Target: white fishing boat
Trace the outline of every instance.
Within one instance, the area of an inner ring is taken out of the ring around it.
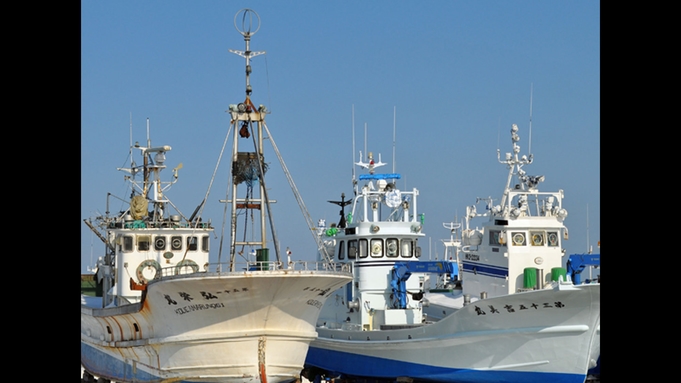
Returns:
[[[541,177],[527,176],[522,167],[532,162],[532,158],[520,155],[516,125],[511,130],[513,149],[502,162],[510,168],[500,206],[490,206],[484,215],[469,208],[466,219],[487,215],[489,219],[480,230],[464,227],[460,253],[463,276],[459,278],[456,260],[420,261],[419,239],[423,237],[423,215],[417,211],[418,190],[400,191],[394,182],[400,174],[374,174],[377,164],[371,159],[356,164],[371,171],[358,179],[366,184],[359,186],[356,181],[350,214],[335,227],[320,231],[332,261],[352,266],[354,281],[332,293],[324,305],[317,324],[318,338],[312,342],[306,360],[306,374],[377,380],[448,382],[584,382],[597,348],[600,318],[600,284],[574,284],[563,276],[561,242],[568,234],[562,223],[567,211],[562,206],[563,192],[544,193],[537,190]],[[430,303],[426,298],[429,273],[448,274],[448,283],[462,281],[460,306],[435,319],[423,311]],[[534,224],[524,218],[531,215],[539,222]]]
[[[444,287],[440,285],[426,292],[424,310],[429,319],[438,320],[462,308],[467,301],[477,301],[479,295],[495,290],[493,296],[512,294],[536,288],[540,285],[547,287],[561,278],[577,285],[584,284],[600,283],[600,275],[592,278],[592,272],[600,266],[600,254],[572,254],[567,257],[561,241],[560,246],[556,243],[562,232],[563,240],[568,240],[568,230],[563,224],[568,212],[562,207],[563,190],[547,193],[538,191],[538,183],[543,181],[543,177],[534,177],[535,181],[525,182],[532,179],[521,167],[532,163],[532,157],[518,158],[507,156],[505,160],[500,162],[508,166],[510,171],[502,201],[506,201],[507,206],[493,207],[491,198],[477,199],[475,203],[486,202],[485,213],[479,214],[475,205],[468,207],[463,230],[454,223],[445,224],[451,231],[450,241],[444,241],[446,254],[452,254],[461,261],[462,288]],[[505,247],[505,259],[500,262],[495,250],[497,243],[481,240],[486,231],[493,235],[500,228],[494,221],[509,218],[513,220],[513,228],[524,228],[532,236],[529,246],[522,245],[520,237],[509,246]],[[596,325],[596,333],[589,351],[589,364],[588,377],[592,379],[600,377],[600,316]],[[509,270],[514,263],[523,267],[523,280],[514,286],[502,281],[508,278]],[[473,228],[473,221],[481,218],[486,221],[481,228]],[[534,264],[518,262],[533,255],[539,256],[531,260]],[[518,138],[515,125],[511,132],[514,144]],[[585,269],[589,272],[588,278],[581,278]],[[539,206],[540,198],[549,203]],[[532,204],[528,204],[528,196],[532,196]],[[512,212],[517,208],[522,214]],[[547,241],[545,249],[541,241]]]
[[[272,138],[265,122],[266,107],[255,108],[250,98],[252,90],[249,80],[251,57],[264,53],[250,51],[250,39],[254,33],[251,22],[258,15],[245,8],[241,30],[237,27],[246,42],[245,51],[231,51],[246,58],[246,101],[229,107],[230,127],[226,137],[233,136],[230,176],[231,181],[230,222],[231,233],[230,258],[225,262],[210,263],[210,236],[214,235],[214,226],[201,218],[203,201],[188,219],[170,200],[167,191],[178,179],[181,164],[174,168],[168,182],[161,179],[171,147],[166,145],[152,146],[147,119],[147,145],[136,144],[129,150],[142,156],[142,163],[131,162],[130,167],[120,168],[131,187],[129,207],[118,213],[109,214],[109,193],[106,214],[84,222],[105,242],[106,252],[98,264],[97,280],[101,287],[101,296],[81,296],[81,349],[82,381],[117,382],[254,382],[271,383],[291,381],[299,378],[310,342],[316,337],[315,324],[322,306],[332,291],[352,280],[350,273],[325,262],[281,262],[279,246],[271,220],[268,228],[265,218],[270,216],[270,200],[266,192],[263,141],[264,130]],[[259,216],[261,231],[248,235],[249,241],[237,241],[236,232],[246,232],[252,224],[240,226],[238,216]],[[236,257],[246,245],[254,250],[252,258]],[[239,142],[252,143],[251,151],[240,151]],[[238,185],[248,183],[246,195],[240,195]],[[276,259],[270,261],[270,246],[272,244]]]

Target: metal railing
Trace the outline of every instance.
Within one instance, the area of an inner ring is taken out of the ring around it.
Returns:
[[[289,263],[273,261],[245,261],[236,263],[234,269],[234,273],[270,271],[292,271],[315,272],[322,272],[334,274],[343,274],[352,275],[352,268],[350,264],[332,263],[321,261],[293,261]],[[157,279],[163,279],[181,275],[196,274],[200,273],[213,274],[230,273],[230,262],[224,262],[222,263],[207,263],[201,266],[193,265],[183,265],[161,268]]]

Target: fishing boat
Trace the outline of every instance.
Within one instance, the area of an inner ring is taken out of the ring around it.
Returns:
[[[350,273],[324,261],[282,263],[272,221],[267,227],[265,217],[270,217],[270,200],[266,192],[263,135],[265,130],[273,140],[265,121],[266,107],[255,108],[250,98],[252,90],[249,80],[251,57],[264,53],[251,51],[252,23],[257,14],[245,8],[241,30],[237,27],[246,42],[245,51],[231,51],[246,58],[246,100],[229,108],[230,126],[226,139],[233,135],[230,175],[231,183],[230,217],[231,227],[230,257],[224,264],[219,253],[217,263],[210,262],[210,237],[215,234],[211,220],[204,221],[201,216],[205,199],[188,218],[169,198],[168,189],[178,181],[181,163],[173,169],[168,181],[162,175],[172,149],[169,145],[152,146],[147,119],[147,145],[134,144],[130,149],[133,159],[141,155],[141,161],[120,169],[131,187],[129,200],[120,213],[109,213],[109,192],[106,215],[83,220],[105,244],[105,254],[99,261],[95,278],[102,294],[81,295],[81,350],[82,382],[197,382],[238,383],[253,382],[272,383],[292,381],[299,378],[310,342],[316,337],[315,324],[322,306],[332,291],[352,280]],[[246,237],[249,241],[237,241],[237,231],[246,232],[253,223],[241,225],[238,216],[260,216],[260,231]],[[253,248],[253,256],[244,257],[239,248]],[[240,150],[239,141],[253,144],[252,150]],[[269,251],[272,243],[276,258],[271,261]],[[246,193],[241,195],[239,186],[245,186]]]
[[[462,279],[458,279],[454,284],[440,275],[425,293],[424,315],[430,320],[439,320],[462,307],[463,299]],[[560,269],[559,276],[563,276],[575,284],[581,284],[600,283],[600,274],[593,275],[600,267],[600,254],[594,254],[590,251],[584,254],[571,254],[568,258],[566,264],[566,275]],[[444,247],[444,259],[459,259],[461,249],[460,230],[461,225],[453,222],[443,223],[444,227],[451,229],[451,236],[449,240],[442,240]],[[588,371],[587,381],[591,382],[600,380],[600,320],[596,326],[597,331],[589,353],[591,357],[590,363],[591,367]],[[460,275],[463,275],[463,268],[460,266]],[[588,277],[583,278],[582,274],[586,275],[588,270]],[[530,216],[525,219],[534,219]]]
[[[451,229],[450,241],[443,240],[446,255],[461,260],[461,278],[457,287],[439,284],[425,293],[424,312],[430,320],[438,320],[465,306],[464,302],[478,300],[477,296],[498,288],[501,278],[506,279],[508,275],[506,268],[511,268],[514,262],[528,258],[528,248],[520,243],[520,237],[510,246],[505,247],[507,262],[499,262],[495,256],[496,243],[480,240],[486,231],[494,234],[499,228],[495,220],[512,218],[517,228],[526,228],[532,238],[529,249],[540,248],[539,258],[532,259],[535,264],[528,266],[524,264],[522,285],[518,282],[515,288],[501,285],[501,291],[494,292],[494,296],[518,293],[539,285],[538,280],[545,285],[556,282],[560,277],[576,285],[600,283],[600,274],[592,279],[592,272],[600,267],[600,254],[593,254],[590,248],[588,253],[565,256],[566,252],[562,246],[555,243],[562,232],[563,241],[568,239],[568,229],[563,225],[568,212],[562,207],[563,190],[550,193],[539,193],[537,185],[544,177],[536,177],[530,188],[522,179],[529,179],[522,167],[533,162],[531,155],[524,160],[507,156],[503,163],[509,167],[510,172],[502,200],[510,203],[504,207],[509,214],[495,214],[491,198],[476,200],[476,204],[468,207],[463,232],[460,224],[445,222],[444,227]],[[589,351],[589,362],[588,379],[592,380],[600,378],[600,315],[595,326],[596,332]],[[546,206],[536,204],[540,200],[535,196],[533,205],[527,205],[527,191],[549,202]],[[478,213],[476,205],[481,202],[486,202],[485,213]],[[473,228],[473,222],[481,218],[486,221],[481,228]],[[516,125],[512,128],[512,140],[520,139],[513,134],[518,131]],[[523,210],[523,214],[512,213],[514,207]],[[548,240],[546,250],[541,246],[544,239]],[[582,278],[586,270],[590,273],[588,278]],[[554,214],[549,213],[550,209],[554,210]],[[496,206],[497,213],[501,210]],[[558,201],[555,206],[552,201]]]
[[[354,280],[332,293],[323,307],[317,323],[318,337],[311,343],[305,363],[306,374],[353,379],[444,382],[585,382],[595,352],[600,322],[600,284],[575,284],[566,278],[562,262],[561,241],[568,237],[562,222],[567,214],[562,205],[563,192],[540,193],[536,186],[544,177],[527,176],[522,167],[532,162],[532,157],[520,156],[518,129],[514,124],[511,131],[513,152],[498,160],[510,168],[500,205],[489,205],[485,214],[478,214],[473,207],[468,210],[466,219],[486,215],[490,219],[480,228],[463,227],[458,264],[455,258],[436,261],[421,261],[419,239],[423,238],[424,216],[417,209],[418,190],[403,191],[396,188],[399,173],[378,174],[373,171],[382,162],[375,163],[371,155],[356,164],[370,172],[361,176],[355,184],[350,213],[334,227],[319,230],[331,260],[352,267]],[[433,303],[427,299],[428,276],[446,274],[449,283],[461,282],[460,306],[434,319],[423,310]],[[536,225],[525,218],[535,216]]]

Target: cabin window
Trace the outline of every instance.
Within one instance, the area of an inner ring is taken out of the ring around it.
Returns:
[[[348,259],[354,259],[357,257],[358,249],[358,241],[356,240],[352,240],[348,241]]]
[[[337,255],[339,260],[344,260],[345,258],[345,243],[344,241],[340,241],[338,248],[338,253]]]
[[[557,247],[559,244],[558,236],[558,232],[554,232],[556,231],[552,232],[547,232],[547,245],[550,247]]]
[[[196,251],[198,248],[198,240],[196,236],[191,236],[187,237],[187,246],[190,251]]]
[[[207,235],[203,236],[202,237],[202,251],[207,252],[209,252],[209,236]]]
[[[422,247],[418,246],[417,241],[415,241],[414,246],[414,255],[416,258],[420,258],[421,256],[421,248]]]
[[[386,240],[386,253],[387,257],[397,257],[398,255],[398,250],[399,246],[398,243],[398,239],[394,238],[390,238]]]
[[[544,236],[544,232],[540,232],[532,231],[534,232],[530,232],[531,244],[533,246],[543,246],[545,242]]]
[[[174,250],[181,250],[182,248],[182,237],[180,236],[173,236],[171,239],[171,249]]]
[[[150,236],[146,235],[142,236],[138,236],[137,239],[137,246],[139,251],[148,251],[150,248]]]
[[[359,258],[366,258],[368,255],[368,240],[366,239],[360,239],[359,242]]]
[[[122,250],[125,252],[129,252],[133,250],[133,237],[131,236],[124,236],[122,239]]]
[[[523,232],[512,232],[511,234],[512,242],[514,246],[525,246],[526,244],[526,240],[525,233]]]
[[[371,242],[371,248],[370,246],[371,252],[371,256],[374,257],[382,257],[383,253],[383,240],[381,239],[372,239]]]
[[[401,257],[407,258],[411,258],[413,254],[412,255],[412,251],[413,243],[411,239],[404,239],[401,241],[400,252]]]
[[[158,251],[162,251],[166,249],[166,237],[164,236],[156,236],[154,242],[154,249]]]
[[[489,240],[489,245],[496,246],[505,246],[505,240],[503,237],[503,233],[499,230],[490,230],[489,233],[490,233]]]

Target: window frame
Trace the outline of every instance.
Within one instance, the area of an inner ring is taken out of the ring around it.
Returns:
[[[511,232],[511,234],[512,242],[513,246],[527,246],[527,236],[525,232],[523,231],[513,231],[515,232]],[[516,239],[518,238],[522,238],[522,241],[517,241]]]
[[[183,249],[183,245],[184,241],[182,240],[182,236],[171,236],[171,250],[177,251],[181,251]],[[179,241],[179,245],[176,245],[176,241]]]
[[[400,248],[399,243],[399,239],[397,238],[387,238],[386,241],[385,251],[386,257],[395,258],[399,257],[399,250]],[[391,245],[394,245],[394,249],[391,255]]]

